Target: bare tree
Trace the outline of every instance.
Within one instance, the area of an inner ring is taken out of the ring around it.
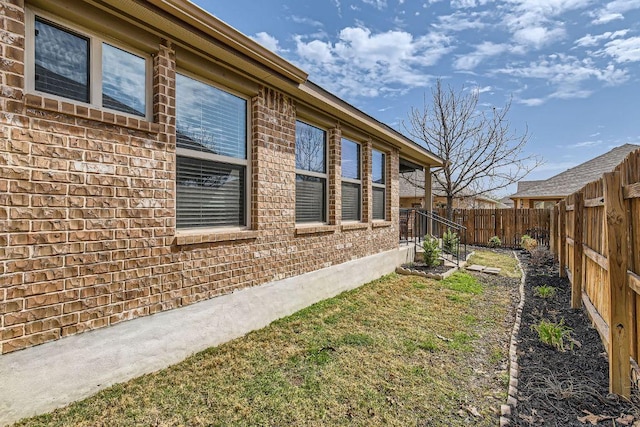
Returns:
[[[302,169],[315,172],[325,172],[324,160],[324,145],[323,134],[319,132],[314,132],[310,127],[304,127],[297,129],[296,142],[296,149],[295,153],[296,159],[296,168]]]
[[[523,178],[542,163],[539,157],[532,155],[525,155],[523,151],[529,137],[527,128],[521,135],[513,130],[507,117],[511,104],[510,100],[503,108],[492,107],[488,112],[478,108],[479,94],[477,90],[465,91],[464,87],[458,92],[450,86],[444,88],[439,78],[432,90],[432,105],[428,105],[425,94],[423,110],[412,106],[408,123],[403,122],[404,129],[414,138],[420,141],[431,151],[445,160],[445,166],[433,174],[447,201],[447,216],[451,220],[453,200],[458,195],[470,197],[501,189]],[[424,188],[424,183],[412,182],[413,185]]]

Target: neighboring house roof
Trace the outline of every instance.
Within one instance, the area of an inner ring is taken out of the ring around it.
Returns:
[[[514,205],[514,201],[508,196],[507,196],[500,199],[500,203],[508,207],[513,207]]]
[[[527,186],[524,190],[520,190],[510,196],[511,199],[528,198],[563,198],[579,190],[585,185],[601,177],[602,174],[612,171],[615,167],[623,161],[630,152],[640,149],[640,145],[625,144],[597,157],[554,176],[535,185]]]
[[[545,181],[543,180],[531,180],[527,181],[520,181],[517,183],[517,187],[516,192],[524,191]]]
[[[399,197],[416,197],[421,198],[425,196],[425,192],[424,185],[415,185],[412,183],[424,183],[424,178],[425,174],[424,170],[414,170],[416,171],[401,173],[399,179]]]
[[[414,170],[416,171],[402,173],[400,174],[399,183],[399,197],[419,198],[424,197],[425,193],[424,186],[425,178],[425,174],[424,170]],[[491,197],[480,194],[471,196],[463,190],[458,198],[469,197],[473,197],[478,200],[499,204],[499,202]],[[432,179],[432,192],[434,196],[444,197],[446,194],[440,184],[436,181]]]

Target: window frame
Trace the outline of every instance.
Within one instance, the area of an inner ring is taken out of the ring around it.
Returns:
[[[344,212],[342,209],[342,215],[341,222],[363,222],[363,161],[363,144],[347,137],[343,136],[340,141],[341,147],[341,154],[340,158],[341,166],[341,188],[343,183],[357,184],[360,188],[359,195],[360,193],[359,202],[359,219],[344,219]],[[344,172],[343,165],[343,141],[346,140],[357,145],[358,147],[358,168],[360,179],[356,179],[344,177],[343,172]],[[342,202],[345,200],[341,197]]]
[[[178,73],[182,75],[242,99],[246,101],[245,142],[245,159],[204,152],[181,147],[178,147],[176,138],[176,180],[177,178],[177,156],[188,157],[218,163],[224,163],[239,166],[244,166],[245,170],[245,175],[244,179],[245,185],[243,197],[245,203],[244,210],[245,224],[237,226],[228,226],[224,225],[218,226],[190,227],[178,227],[176,222],[176,230],[179,232],[186,232],[196,230],[232,231],[247,230],[252,229],[251,207],[252,207],[251,191],[252,187],[251,179],[252,175],[251,170],[252,149],[251,132],[251,98],[241,93],[220,85],[213,81],[179,67],[176,71],[176,81]],[[176,131],[177,129],[177,99],[178,93],[176,84]],[[176,199],[177,197],[177,181],[176,183]],[[176,207],[176,221],[177,219],[177,205]]]
[[[153,66],[152,55],[128,45],[108,36],[88,29],[73,22],[37,8],[27,7],[25,11],[25,92],[60,101],[97,109],[124,116],[151,122],[153,115]],[[88,70],[89,102],[80,101],[70,98],[46,92],[35,90],[35,37],[30,36],[35,34],[35,25],[36,17],[47,23],[62,30],[88,39],[88,51],[89,65]],[[103,58],[102,47],[103,43],[128,53],[142,58],[145,62],[145,108],[144,115],[133,114],[103,106],[103,76],[102,72]]]
[[[372,147],[371,157],[372,155],[371,166],[372,167],[371,176],[372,189],[371,204],[372,220],[379,221],[387,221],[387,204],[388,200],[387,196],[388,192],[387,187],[387,169],[388,153],[380,149]],[[375,193],[373,188],[383,189],[384,205],[383,214],[383,218],[375,218],[373,208],[373,196]],[[377,183],[373,181],[373,153],[375,152],[381,153],[383,157],[381,165],[383,169],[382,174],[383,183]]]
[[[323,211],[324,221],[317,221],[299,222],[297,219],[297,212],[294,212],[296,217],[295,220],[296,224],[303,225],[328,224],[329,204],[329,172],[328,174],[329,167],[328,162],[329,158],[328,156],[329,134],[328,130],[304,120],[300,118],[296,118],[296,125],[298,121],[304,124],[320,130],[324,133],[324,149],[323,153],[324,159],[324,166],[325,172],[321,173],[304,169],[295,168],[296,181],[297,179],[297,175],[302,175],[317,178],[324,179],[325,184],[323,197],[324,213]],[[295,150],[297,150],[297,133],[296,136],[296,141]],[[297,205],[297,191],[295,202]],[[297,151],[294,151],[294,157],[295,155]]]

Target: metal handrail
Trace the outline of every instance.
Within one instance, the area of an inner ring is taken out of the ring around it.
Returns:
[[[467,255],[466,232],[466,227],[442,217],[436,214],[431,211],[419,209],[400,209],[400,220],[401,224],[400,231],[400,240],[407,242],[413,240],[416,247],[420,246],[425,236],[429,234],[439,239],[441,248],[445,252],[452,256],[458,266],[459,266],[461,254],[465,260]],[[455,248],[445,248],[442,236],[445,233],[435,233],[440,235],[434,235],[435,229],[439,230],[444,227],[448,230],[454,230],[458,237]],[[413,213],[413,218],[411,230],[409,228],[411,217]],[[460,251],[462,243],[464,250]]]

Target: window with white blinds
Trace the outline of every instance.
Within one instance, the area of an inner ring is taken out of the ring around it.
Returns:
[[[182,74],[176,74],[176,85],[177,183],[176,188],[177,193],[176,210],[178,228],[216,227],[225,226],[247,226],[246,216],[247,200],[246,178],[247,172],[247,100]]]
[[[373,148],[372,153],[372,218],[382,220],[386,219],[386,162],[386,157],[384,153]]]
[[[359,221],[361,217],[361,150],[360,145],[343,137],[341,141],[341,159],[342,181],[341,190],[342,188],[342,220],[348,221],[351,220]]]
[[[296,125],[296,143],[295,147],[296,169],[296,222],[326,222],[327,177],[326,170],[326,131],[297,120]]]

